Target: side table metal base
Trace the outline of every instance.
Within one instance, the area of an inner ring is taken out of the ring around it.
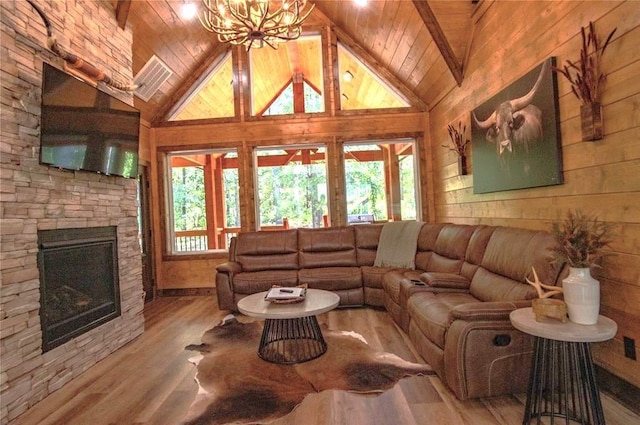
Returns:
[[[305,362],[317,358],[326,352],[327,345],[322,335],[319,325],[315,316],[307,316],[299,318],[279,319],[266,319],[258,351],[259,356],[266,361],[281,364],[289,364]]]
[[[534,354],[524,417],[522,425],[539,424],[541,417],[546,416],[551,418],[551,424],[555,423],[553,418],[564,418],[557,423],[569,424],[574,423],[588,425],[604,425],[605,421],[594,371],[589,342],[568,342],[536,337]]]

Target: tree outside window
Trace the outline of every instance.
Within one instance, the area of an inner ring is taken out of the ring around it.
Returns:
[[[202,152],[184,152],[168,154],[168,161],[170,180],[170,219],[171,223],[170,248],[173,253],[195,252],[227,248],[230,237],[236,233],[240,226],[239,187],[236,151],[223,151],[217,150]]]
[[[398,140],[353,143],[344,145],[346,194],[347,200],[347,222],[352,223],[359,223],[365,221],[392,221],[417,219],[415,164],[415,141],[406,139]]]
[[[325,147],[300,147],[274,148],[260,149],[256,151],[257,169],[257,197],[260,228],[286,225],[293,228],[305,227],[312,228],[323,226],[323,216],[327,212]]]

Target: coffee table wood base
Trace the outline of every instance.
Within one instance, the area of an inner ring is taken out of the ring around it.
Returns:
[[[291,364],[304,362],[317,358],[326,352],[327,345],[322,335],[319,325],[315,316],[306,316],[298,318],[274,319],[266,318],[258,351],[260,357],[269,362],[281,364]]]

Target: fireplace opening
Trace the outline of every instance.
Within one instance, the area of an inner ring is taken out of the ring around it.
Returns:
[[[103,227],[66,229],[38,231],[38,265],[40,273],[40,285],[41,299],[40,316],[43,339],[43,352],[48,351],[92,329],[121,315],[118,274],[116,226]]]

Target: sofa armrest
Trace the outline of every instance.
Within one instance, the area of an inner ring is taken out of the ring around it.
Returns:
[[[219,310],[225,310],[236,311],[237,309],[234,302],[233,277],[234,274],[242,271],[242,267],[240,263],[233,261],[228,261],[217,266],[215,278],[217,299]]]
[[[420,281],[424,282],[428,286],[434,288],[463,289],[465,290],[469,288],[471,282],[465,277],[458,274],[450,273],[426,272],[420,275]]]
[[[216,269],[218,273],[224,273],[233,274],[238,273],[242,271],[242,267],[240,263],[233,261],[229,261],[224,263],[217,265]]]
[[[469,321],[483,321],[490,320],[509,321],[509,314],[514,310],[531,306],[531,300],[521,300],[517,301],[505,301],[483,302],[461,304],[452,309],[450,316],[451,321],[458,319]]]

